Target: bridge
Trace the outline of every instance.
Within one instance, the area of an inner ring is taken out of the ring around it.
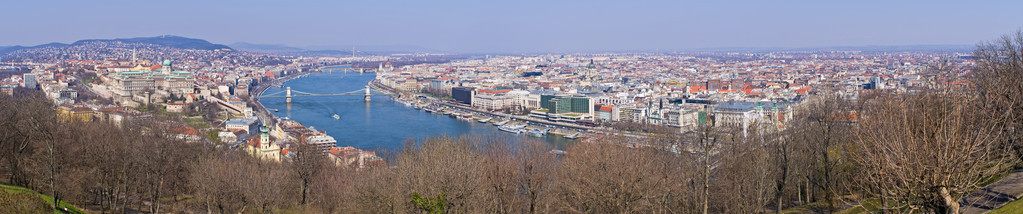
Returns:
[[[268,94],[258,96],[258,98],[285,97],[287,103],[291,103],[293,97],[309,97],[332,96],[364,96],[364,100],[368,103],[371,99],[370,96],[393,96],[397,94],[383,92],[378,90],[374,89],[367,85],[364,89],[353,91],[340,93],[328,94],[318,94],[299,91],[290,89],[292,87],[286,87],[286,90]],[[280,94],[285,93],[282,95]]]

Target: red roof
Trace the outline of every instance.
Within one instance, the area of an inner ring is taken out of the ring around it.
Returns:
[[[494,90],[479,90],[479,92],[484,93],[490,93],[494,94],[499,93],[504,93],[509,92],[512,90],[510,89],[496,90],[496,89]]]
[[[803,88],[797,89],[795,91],[796,93],[801,94],[806,94],[808,90],[809,90],[813,87],[812,86],[808,86]]]
[[[179,127],[172,129],[171,132],[176,134],[180,134],[198,136],[202,134],[197,130],[191,127],[187,126],[179,126]]]
[[[601,106],[599,110],[600,111],[608,111],[606,112],[612,111],[612,107],[610,106]]]
[[[261,142],[260,138],[252,138],[247,144],[253,147],[261,147]]]

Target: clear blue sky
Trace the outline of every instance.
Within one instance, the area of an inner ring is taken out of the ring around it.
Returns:
[[[250,0],[239,1],[147,0],[94,1],[0,0],[0,45],[34,45],[51,42],[72,42],[79,39],[102,38],[123,38],[171,34],[208,40],[215,43],[248,42],[262,44],[284,44],[293,46],[408,45],[446,51],[469,52],[660,50],[718,47],[799,47],[932,44],[973,44],[1023,28],[1023,1],[861,1],[723,1],[640,1],[486,0],[464,1],[420,0],[278,0],[272,1]]]

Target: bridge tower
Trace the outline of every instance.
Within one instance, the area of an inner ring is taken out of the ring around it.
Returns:
[[[365,89],[365,94],[364,98],[365,102],[370,102],[371,98],[370,93],[370,87],[368,84]]]
[[[292,101],[292,94],[291,87],[286,87],[286,103],[291,103]]]

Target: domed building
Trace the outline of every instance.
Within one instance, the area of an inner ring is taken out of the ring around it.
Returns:
[[[128,97],[150,89],[156,90],[157,93],[164,92],[168,95],[184,95],[193,92],[194,78],[192,73],[185,71],[173,71],[172,60],[166,59],[158,69],[150,70],[133,70],[125,72],[119,72],[113,75],[114,83],[116,91],[124,97]]]

